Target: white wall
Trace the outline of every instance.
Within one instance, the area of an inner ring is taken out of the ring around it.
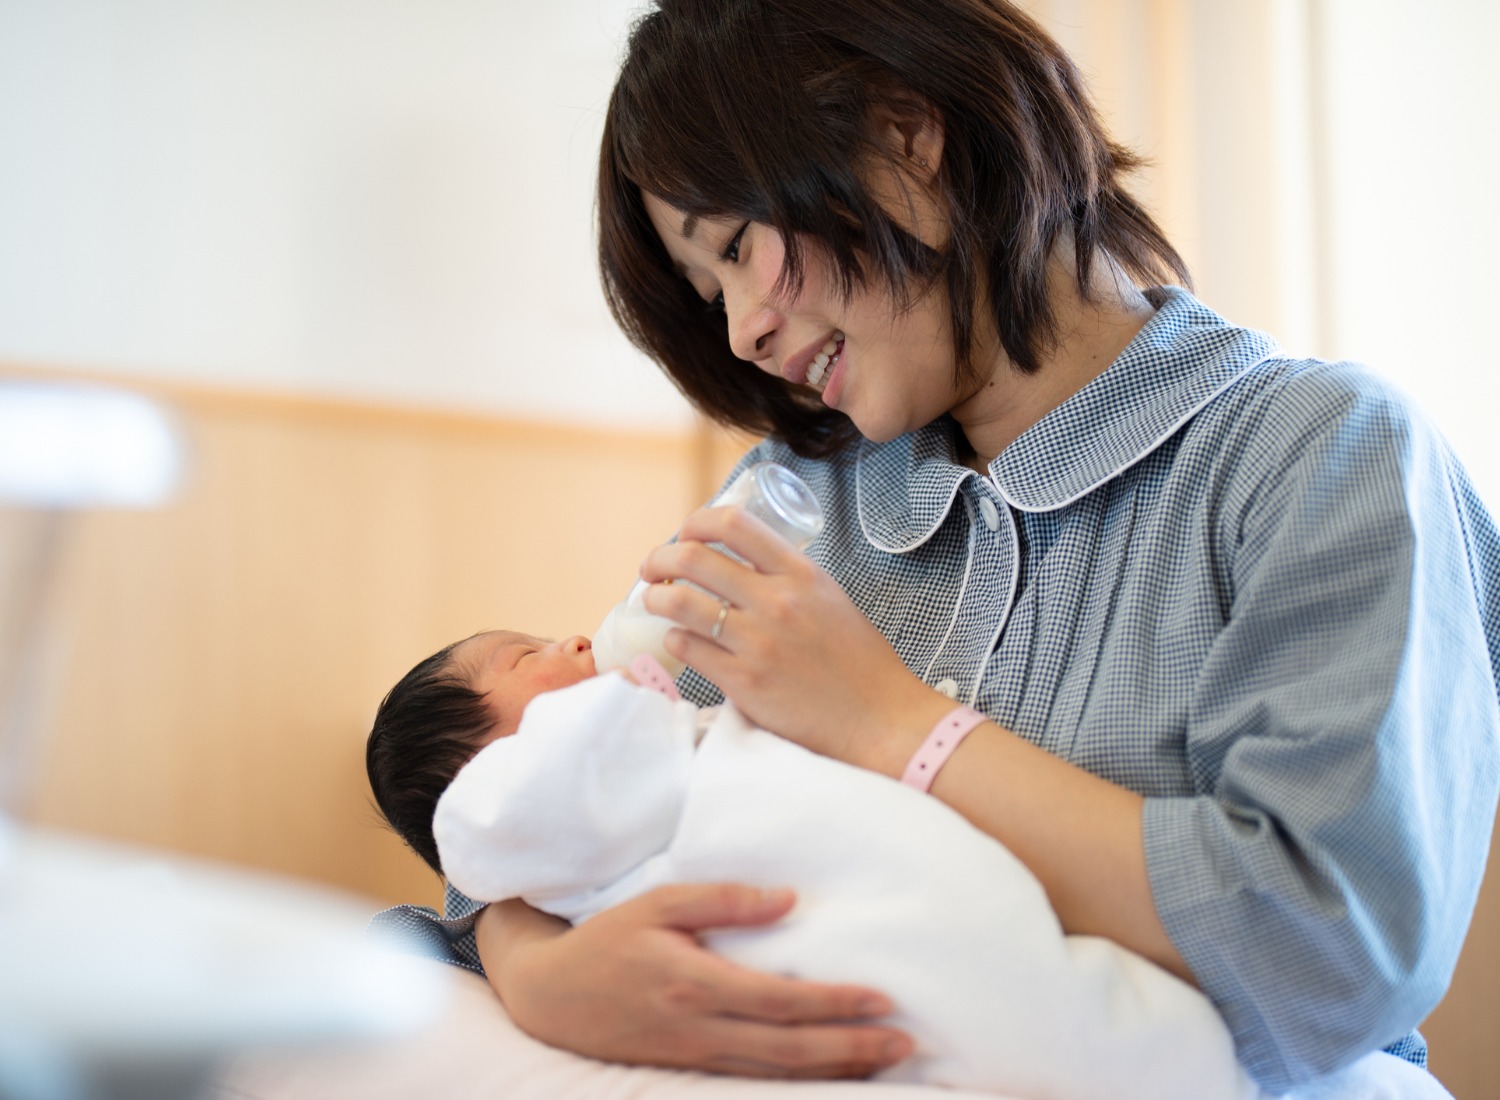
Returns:
[[[592,178],[604,107],[633,2],[613,0],[0,0],[0,358],[208,379],[257,387],[346,394],[558,418],[675,426],[687,422],[686,403],[618,334],[603,305],[592,258]]]
[[[1271,331],[1293,352],[1360,360],[1413,396],[1446,432],[1493,510],[1500,507],[1500,345],[1488,322],[1500,312],[1500,220],[1494,212],[1500,157],[1496,118],[1500,116],[1500,4],[1492,0],[1072,0],[1027,0],[1088,73],[1118,136],[1153,158],[1139,188],[1188,260],[1201,298],[1232,320]]]
[[[591,184],[601,117],[632,0],[0,0],[0,357],[583,420],[662,426],[686,423],[685,404],[612,328],[593,273]],[[1294,351],[1362,359],[1417,396],[1448,432],[1490,501],[1500,503],[1500,436],[1489,424],[1500,407],[1500,357],[1486,325],[1500,295],[1500,220],[1493,216],[1500,106],[1500,2],[1485,0],[1027,0],[1083,63],[1119,135],[1155,159],[1140,188],[1192,265],[1202,298],[1234,320],[1272,330]]]
[[[1426,0],[1419,6],[1387,0],[1323,0],[1317,6],[1325,61],[1323,98],[1327,105],[1322,206],[1325,213],[1327,343],[1341,354],[1366,361],[1410,391],[1443,426],[1472,471],[1491,510],[1500,512],[1500,303],[1500,64],[1500,4],[1492,0]]]

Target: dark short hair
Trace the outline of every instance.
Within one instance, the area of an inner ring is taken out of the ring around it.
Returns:
[[[660,0],[635,26],[606,117],[598,180],[599,256],[606,301],[628,337],[664,368],[693,405],[716,421],[755,433],[779,435],[803,455],[829,455],[857,437],[852,423],[805,390],[735,359],[729,348],[722,315],[710,314],[674,268],[644,209],[643,190],[696,217],[733,215],[772,226],[787,242],[782,290],[800,289],[807,241],[831,258],[846,298],[865,285],[886,286],[900,308],[940,281],[951,305],[956,381],[971,376],[975,315],[985,291],[1004,350],[1019,370],[1034,373],[1056,333],[1046,282],[1046,261],[1056,241],[1070,231],[1082,294],[1089,297],[1091,260],[1104,252],[1141,284],[1190,280],[1185,264],[1144,209],[1123,188],[1121,178],[1142,161],[1109,139],[1073,62],[1033,19],[1005,0]],[[946,135],[937,182],[949,222],[949,243],[937,253],[900,227],[866,185],[868,166],[900,159],[880,143],[873,122],[878,106],[904,113],[936,111]]]
[[[394,686],[380,703],[366,747],[367,776],[378,808],[393,830],[439,875],[443,874],[433,831],[433,817],[439,797],[497,723],[481,692],[474,689],[455,668],[451,654],[456,642],[419,663]]]

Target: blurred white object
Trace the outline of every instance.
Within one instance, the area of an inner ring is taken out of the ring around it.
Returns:
[[[161,407],[141,396],[118,390],[81,385],[5,380],[0,383],[0,504],[48,508],[135,507],[161,504],[179,484],[182,461],[179,435]]]
[[[324,889],[137,848],[75,838],[44,830],[25,830],[0,838],[0,976],[0,1096],[8,1100],[89,1100],[142,1096],[157,1100],[187,1100],[221,1057],[246,1049],[376,1040],[406,1032],[430,1020],[446,1004],[450,979],[445,969],[379,948],[363,935],[371,905]]]
[[[123,390],[70,382],[0,379],[0,817],[19,817],[24,811],[55,663],[55,568],[69,511],[88,508],[148,507],[166,502],[181,480],[184,461],[181,435],[169,414],[153,401]]]
[[[217,1061],[240,1050],[379,1038],[405,1031],[429,1019],[445,999],[446,973],[374,947],[363,934],[373,906],[320,889],[146,850],[20,827],[56,652],[58,560],[67,521],[75,510],[163,504],[177,488],[184,466],[180,434],[164,409],[138,395],[91,386],[0,380],[0,1100],[191,1100]]]

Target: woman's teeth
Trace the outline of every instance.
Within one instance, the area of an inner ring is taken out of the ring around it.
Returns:
[[[820,350],[809,367],[806,380],[809,385],[820,386],[832,367],[839,359],[845,339],[844,334],[836,332]]]

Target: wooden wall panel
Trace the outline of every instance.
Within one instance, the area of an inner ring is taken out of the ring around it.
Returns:
[[[1500,1019],[1500,862],[1496,858],[1496,838],[1492,836],[1490,861],[1474,918],[1452,984],[1443,1001],[1421,1027],[1430,1045],[1430,1068],[1458,1100],[1482,1100],[1500,1096],[1500,1047],[1496,1044],[1497,1023]]]

